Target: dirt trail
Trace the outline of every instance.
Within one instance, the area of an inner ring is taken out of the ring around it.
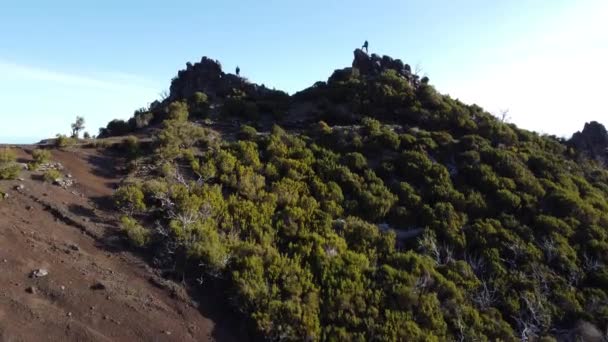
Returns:
[[[72,175],[77,184],[67,190],[41,181],[40,174],[24,172],[22,181],[1,181],[0,188],[9,194],[9,198],[0,202],[0,341],[184,341],[233,340],[229,332],[216,324],[182,296],[170,295],[185,292],[179,285],[167,282],[157,277],[152,270],[136,257],[120,248],[113,248],[123,243],[116,235],[115,217],[102,210],[120,177],[115,173],[116,161],[93,150],[79,150],[74,152],[53,151],[53,158],[65,166],[64,172]],[[48,275],[40,278],[31,277],[32,272],[38,269],[48,269]],[[21,150],[18,155],[24,162],[30,156]],[[24,190],[14,189],[23,184]]]

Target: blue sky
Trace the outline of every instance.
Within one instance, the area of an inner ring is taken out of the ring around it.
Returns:
[[[220,60],[228,72],[239,64],[243,75],[256,82],[293,92],[327,78],[333,70],[351,64],[353,50],[368,39],[371,52],[389,55],[421,67],[439,91],[469,103],[478,103],[492,113],[508,108],[512,121],[524,128],[565,137],[580,129],[586,121],[595,120],[608,124],[608,110],[604,104],[608,70],[608,2],[604,0],[565,0],[489,1],[485,0],[375,1],[200,1],[77,1],[24,1],[0,5],[0,141],[32,141],[66,132],[77,114],[85,117],[88,130],[94,134],[112,118],[128,118],[135,109],[147,105],[169,87],[170,80],[187,61],[198,61],[204,55]]]

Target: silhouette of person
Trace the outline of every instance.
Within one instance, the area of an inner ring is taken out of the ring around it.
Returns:
[[[236,75],[239,76],[240,76],[240,69],[237,65],[236,70]]]
[[[368,53],[368,49],[369,45],[368,41],[366,40],[363,45],[362,48],[363,49],[365,49],[366,53]]]

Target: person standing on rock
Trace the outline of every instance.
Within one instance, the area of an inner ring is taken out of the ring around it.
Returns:
[[[363,50],[364,48],[367,54],[368,52],[368,47],[369,45],[367,40],[366,40],[363,45],[362,48]]]
[[[235,72],[236,70],[236,75],[239,76],[240,76],[240,70],[239,66],[237,66]]]

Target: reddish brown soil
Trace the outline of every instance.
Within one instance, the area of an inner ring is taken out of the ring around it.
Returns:
[[[71,188],[65,189],[43,182],[39,172],[22,172],[23,181],[0,181],[0,189],[8,193],[10,198],[0,201],[0,341],[184,341],[235,340],[225,328],[216,324],[218,318],[205,317],[201,312],[214,312],[213,308],[195,307],[182,286],[159,278],[145,263],[124,248],[112,212],[104,211],[114,187],[121,179],[115,170],[121,163],[94,150],[77,150],[73,151],[53,151],[54,160],[61,162],[78,183]],[[48,269],[48,276],[40,278],[30,278],[32,271],[41,268]],[[20,149],[19,156],[22,161],[29,159],[29,153]],[[20,192],[14,188],[22,183],[26,188]]]

